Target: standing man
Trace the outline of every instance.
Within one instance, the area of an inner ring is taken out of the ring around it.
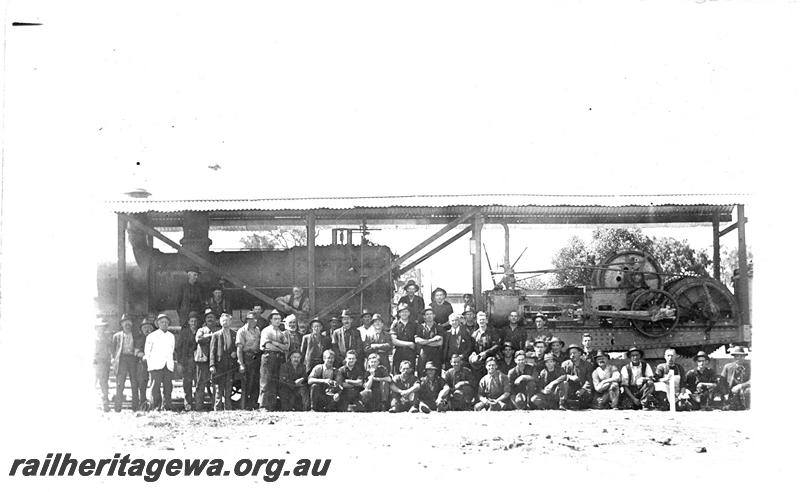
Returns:
[[[421,387],[418,378],[414,375],[414,371],[411,362],[407,360],[403,360],[399,366],[400,373],[394,376],[391,386],[392,396],[389,412],[391,413],[408,412],[415,413],[419,411],[418,407],[419,401],[417,393]]]
[[[288,362],[281,365],[279,379],[280,387],[279,392],[282,411],[307,411],[309,408],[309,392],[306,384],[307,374],[304,367],[301,363],[301,354],[296,351],[290,353]]]
[[[200,270],[193,266],[186,269],[187,277],[187,282],[181,285],[178,295],[178,299],[176,303],[176,308],[178,313],[180,325],[183,326],[187,321],[189,313],[193,311],[200,312],[203,310],[203,295],[198,280],[200,274]]]
[[[211,389],[210,358],[210,343],[213,333],[219,329],[216,317],[211,309],[206,309],[204,315],[205,324],[199,328],[195,334],[195,341],[197,345],[194,357],[197,375],[194,404],[196,411],[202,411],[204,407],[204,403],[205,395],[207,391],[213,396]],[[212,406],[216,403],[212,400]]]
[[[433,308],[426,308],[424,311],[424,320],[422,324],[418,326],[414,338],[414,343],[419,349],[417,360],[417,376],[421,378],[426,375],[425,365],[430,361],[437,367],[441,367],[441,348],[443,339],[440,325],[435,322],[435,313]]]
[[[175,363],[175,336],[168,330],[170,322],[169,316],[162,313],[155,319],[158,329],[148,335],[145,342],[144,359],[147,363],[152,383],[151,395],[153,407],[159,410],[172,410],[172,379]]]
[[[546,341],[540,337],[532,342],[526,342],[532,344],[532,353],[526,353],[526,363],[533,366],[537,377],[545,367],[544,359],[546,351]]]
[[[192,390],[197,381],[197,370],[195,360],[195,353],[197,349],[196,334],[199,328],[199,314],[193,311],[188,314],[187,325],[182,327],[179,332],[176,344],[176,350],[178,362],[182,368],[182,373],[184,396],[184,411],[191,411],[194,403]],[[199,392],[204,390],[197,385]]]
[[[476,411],[487,410],[495,411],[512,409],[509,399],[511,395],[510,383],[508,376],[497,370],[497,364],[494,357],[489,357],[486,361],[486,366],[487,374],[481,378],[478,387],[478,395],[479,401],[474,407]]]
[[[444,392],[445,382],[441,375],[441,370],[431,361],[427,361],[425,368],[425,376],[421,378],[420,382],[419,399],[419,410],[423,413],[429,413],[433,410],[441,412],[445,411],[446,405],[446,395]]]
[[[232,410],[233,406],[231,397],[234,372],[237,370],[237,361],[236,334],[231,325],[231,316],[224,312],[220,317],[221,329],[213,333],[210,343],[210,371],[216,391],[216,400],[214,404],[214,410]]]
[[[590,333],[584,333],[582,337],[583,357],[586,360],[592,365],[593,369],[595,369],[598,367],[595,361],[595,356],[597,355],[598,351],[592,348],[592,338]]]
[[[287,295],[276,298],[277,303],[281,305],[282,309],[286,315],[293,314],[297,317],[301,317],[308,319],[310,312],[310,302],[302,287],[298,286],[294,286],[292,289],[292,293]]]
[[[310,389],[311,409],[316,412],[323,411],[334,411],[337,403],[333,396],[341,389],[336,381],[336,370],[334,366],[335,356],[333,350],[326,350],[323,354],[323,363],[314,367],[308,377],[308,382]]]
[[[523,410],[528,408],[531,404],[531,400],[537,392],[538,374],[533,366],[526,364],[526,356],[525,352],[520,350],[516,352],[514,356],[515,366],[509,370],[508,375],[511,392],[511,401],[514,408]]]
[[[512,343],[505,341],[503,344],[502,349],[498,357],[496,357],[496,361],[499,371],[506,374],[516,365],[515,358],[515,354],[516,352]]]
[[[654,395],[654,374],[652,369],[648,363],[642,360],[644,355],[643,351],[635,347],[631,347],[627,353],[630,362],[621,368],[621,384],[623,391],[623,396],[622,407],[626,409],[639,409],[652,410],[655,404]]]
[[[517,311],[511,311],[508,316],[509,325],[505,327],[503,338],[505,342],[511,344],[514,352],[521,350],[524,350],[527,337],[526,329],[519,324],[520,318]]]
[[[133,412],[139,410],[140,403],[139,399],[140,395],[138,367],[140,358],[143,354],[140,347],[140,342],[132,331],[132,320],[124,313],[119,321],[123,331],[115,333],[112,338],[111,345],[111,352],[116,370],[116,383],[115,412],[121,412],[124,395],[125,380],[129,378],[131,386],[131,404]]]
[[[270,325],[261,331],[260,347],[262,352],[262,357],[260,371],[260,400],[261,408],[268,411],[275,411],[276,407],[280,368],[281,364],[285,361],[289,345],[287,336],[280,328],[282,316],[277,310],[273,310],[269,316]]]
[[[108,412],[110,408],[108,395],[109,391],[109,385],[108,383],[113,355],[111,344],[112,340],[107,330],[108,323],[103,320],[98,319],[95,324],[95,354],[93,362],[95,369],[96,383],[99,387],[101,403],[104,412]]]
[[[465,361],[473,351],[473,343],[471,334],[461,323],[462,320],[460,315],[453,313],[448,318],[449,324],[444,327],[442,351],[442,357],[445,364],[445,369],[452,367],[451,362],[453,355],[460,355]]]
[[[655,372],[655,380],[660,383],[664,383],[664,386],[659,385],[665,391],[660,391],[657,386],[655,393],[656,400],[662,410],[668,410],[670,405],[668,399],[668,395],[666,385],[673,384],[673,377],[677,376],[680,378],[675,389],[675,399],[682,392],[686,384],[686,376],[685,369],[680,365],[676,363],[677,355],[675,349],[669,348],[664,351],[665,362],[657,365]]]
[[[373,313],[370,313],[367,309],[363,309],[360,320],[361,320],[361,324],[357,328],[361,335],[362,341],[365,341],[368,334],[372,332],[371,327],[372,323],[372,319]]]
[[[594,400],[594,408],[599,409],[608,408],[609,404],[613,410],[619,409],[620,387],[621,376],[619,371],[613,364],[609,363],[607,355],[602,352],[597,352],[594,357],[597,367],[592,374],[592,380],[593,386],[596,396]]]
[[[377,313],[372,316],[372,323],[364,341],[364,352],[368,358],[372,355],[376,355],[379,359],[379,365],[385,367],[388,371],[390,367],[389,356],[392,350],[392,339],[390,334],[385,331],[385,326],[381,315]]]
[[[256,313],[250,311],[246,316],[246,325],[239,328],[236,334],[237,362],[242,379],[241,398],[242,410],[255,410],[258,405],[258,399],[260,387],[260,368],[261,354],[260,347],[261,331],[257,325]]]
[[[340,318],[334,314],[329,321],[329,327],[326,331],[323,326],[323,334],[329,338],[333,337],[332,336],[333,332],[340,328],[342,325]]]
[[[486,373],[486,362],[489,357],[495,357],[500,351],[502,344],[502,340],[500,334],[492,327],[488,325],[488,316],[481,310],[476,317],[478,327],[472,334],[474,346],[474,352],[470,357],[470,361],[473,374],[476,378],[482,378]]]
[[[417,295],[419,287],[413,279],[409,279],[404,286],[405,295],[400,298],[397,305],[403,304],[407,305],[410,312],[410,319],[417,323],[422,321],[422,315],[425,305],[423,298]],[[399,308],[398,310],[398,316],[399,314]]]
[[[474,305],[466,305],[462,314],[462,325],[468,330],[470,334],[476,330],[478,326],[476,319],[476,313]]]
[[[361,399],[367,412],[388,410],[392,379],[389,373],[389,366],[382,364],[378,353],[370,353],[367,357],[367,362],[366,367],[364,389],[361,393]]]
[[[416,355],[416,345],[414,341],[415,336],[418,329],[418,324],[411,317],[412,312],[407,304],[402,303],[398,305],[397,311],[400,319],[396,320],[392,325],[390,330],[390,334],[394,348],[394,352],[392,358],[392,374],[400,374],[400,365],[403,360],[407,361],[414,366]]]
[[[212,289],[212,296],[205,301],[206,308],[211,309],[218,318],[224,313],[232,314],[230,303],[226,297],[225,299],[222,285],[217,284]]]
[[[734,357],[734,361],[725,365],[720,376],[721,388],[727,402],[725,409],[736,410],[744,410],[750,408],[750,367],[745,361],[747,353],[742,346],[735,346],[730,351],[730,355]]]
[[[285,332],[289,346],[287,353],[287,361],[290,354],[295,351],[299,352],[301,348],[302,336],[298,330],[298,319],[293,313],[284,319]]]
[[[568,408],[574,410],[588,409],[592,401],[592,365],[583,358],[584,353],[582,347],[574,344],[569,346],[568,351],[569,359],[561,364],[566,375],[566,379],[561,396],[559,408],[564,409]]]
[[[545,315],[539,312],[540,313],[536,313],[534,320],[535,331],[534,336],[539,337],[549,338],[550,334],[547,330],[548,321]]]
[[[432,292],[433,299],[430,306],[434,313],[434,319],[435,323],[442,325],[448,322],[449,317],[453,312],[452,306],[446,299],[447,293],[442,287],[438,287]]]
[[[322,334],[323,324],[320,319],[314,318],[311,322],[311,332],[303,337],[301,343],[301,353],[306,373],[310,373],[315,366],[323,363],[323,353],[331,348],[331,344],[330,339]]]
[[[363,366],[358,363],[358,357],[356,351],[351,349],[346,352],[344,364],[337,370],[336,377],[337,383],[342,389],[338,396],[338,403],[339,411],[346,411],[351,412],[364,410],[364,406],[361,400],[361,393],[364,388],[365,375]],[[354,329],[355,333],[358,334],[358,331]]]
[[[363,344],[360,332],[352,326],[352,313],[348,310],[344,310],[341,315],[342,326],[332,333],[332,347],[337,356],[336,360],[337,364],[342,364],[346,357],[346,353],[351,350],[355,352],[360,365],[363,369]]]
[[[138,362],[136,370],[139,392],[139,410],[146,411],[150,410],[150,404],[147,398],[148,381],[150,377],[148,370],[147,362],[144,358],[144,346],[147,335],[148,336],[156,330],[156,326],[148,316],[142,320],[138,332],[133,329],[134,340],[138,340],[136,352]]]
[[[531,402],[533,407],[538,410],[553,409],[559,408],[559,402],[562,390],[563,384],[566,380],[566,375],[560,365],[557,365],[555,357],[550,353],[544,355],[545,368],[540,372],[538,385],[539,391],[533,398]]]
[[[263,316],[264,309],[261,304],[254,305],[252,310],[256,317],[256,324],[260,331],[270,324]]]
[[[474,379],[469,368],[464,366],[464,360],[461,355],[454,353],[451,357],[451,368],[446,371],[444,377],[445,385],[442,391],[442,397],[446,403],[446,407],[455,411],[468,410],[472,410],[472,405],[474,398]]]
[[[717,391],[719,377],[715,374],[713,370],[706,366],[708,362],[708,356],[704,351],[700,351],[693,357],[696,367],[686,373],[686,388],[689,398],[689,404],[693,410],[703,409],[704,410],[711,410],[710,405]]]

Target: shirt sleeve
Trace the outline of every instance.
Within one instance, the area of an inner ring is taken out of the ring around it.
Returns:
[[[237,347],[244,346],[246,342],[244,332],[246,328],[246,325],[238,330],[237,330],[235,343]]]

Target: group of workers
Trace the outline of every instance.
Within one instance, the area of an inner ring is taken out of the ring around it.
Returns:
[[[108,337],[107,323],[99,322],[95,362],[104,410],[109,411],[108,380],[110,373],[117,378],[113,409],[121,412],[126,381],[130,381],[132,410],[172,409],[172,380],[177,367],[184,387],[183,410],[203,411],[208,394],[214,410],[232,410],[235,383],[240,393],[241,410],[429,412],[455,410],[572,409],[670,409],[685,410],[750,408],[750,369],[743,347],[730,349],[734,362],[726,364],[719,375],[707,366],[710,358],[703,352],[696,353],[694,369],[687,371],[676,361],[676,350],[668,349],[655,369],[643,359],[644,351],[632,346],[620,368],[606,353],[592,349],[590,334],[584,332],[581,344],[568,345],[547,333],[547,317],[538,314],[532,330],[523,326],[518,312],[510,312],[506,327],[489,326],[487,315],[466,302],[462,314],[454,313],[443,289],[435,289],[432,302],[426,307],[412,279],[398,303],[395,318],[385,321],[380,314],[363,311],[358,317],[347,309],[326,324],[320,318],[306,319],[307,303],[300,287],[278,302],[286,309],[265,314],[259,304],[246,314],[246,325],[234,330],[231,316],[222,298],[214,293],[202,312],[189,310],[176,337],[170,330],[170,318],[160,313],[153,322],[145,318],[136,330],[132,319],[124,314],[120,321],[121,330]],[[150,400],[145,391],[150,384]]]

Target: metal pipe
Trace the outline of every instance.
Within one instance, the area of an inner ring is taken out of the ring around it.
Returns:
[[[738,255],[739,283],[736,290],[739,303],[742,320],[742,324],[746,325],[750,325],[749,270],[747,262],[747,252],[745,230],[746,219],[744,209],[744,205],[738,203],[737,208],[738,238]]]
[[[473,296],[475,300],[477,310],[484,310],[482,294],[482,288],[481,284],[482,272],[481,268],[482,258],[482,240],[481,235],[484,219],[482,213],[478,213],[474,215],[472,231],[472,239],[474,247],[473,255],[472,270]]]
[[[504,255],[503,264],[506,269],[510,269],[510,233],[508,225],[505,222],[500,224],[504,230]]]
[[[312,211],[307,214],[306,221],[307,245],[307,255],[308,287],[310,309],[313,313],[316,307],[316,271],[315,252],[316,248],[315,241],[315,232],[316,220],[314,212]]]
[[[712,260],[713,264],[713,276],[716,280],[720,280],[720,246],[719,223],[719,219],[718,214],[715,214],[714,219],[712,222],[713,244],[713,256]]]
[[[122,214],[118,214],[117,257],[117,320],[125,313],[126,304],[125,300],[126,254],[126,234],[127,222],[126,217]]]

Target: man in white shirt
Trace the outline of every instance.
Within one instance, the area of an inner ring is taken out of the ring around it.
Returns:
[[[172,379],[175,362],[175,336],[168,331],[170,320],[168,316],[162,313],[156,319],[158,329],[149,334],[146,338],[144,356],[153,383],[151,391],[152,407],[161,410],[171,410],[172,404],[171,394],[172,390]]]
[[[268,411],[276,411],[277,395],[279,385],[279,378],[280,366],[286,359],[286,354],[289,349],[289,344],[287,336],[280,328],[282,317],[279,311],[273,309],[268,318],[270,325],[261,330],[260,347],[262,354],[260,372],[260,409]]]

